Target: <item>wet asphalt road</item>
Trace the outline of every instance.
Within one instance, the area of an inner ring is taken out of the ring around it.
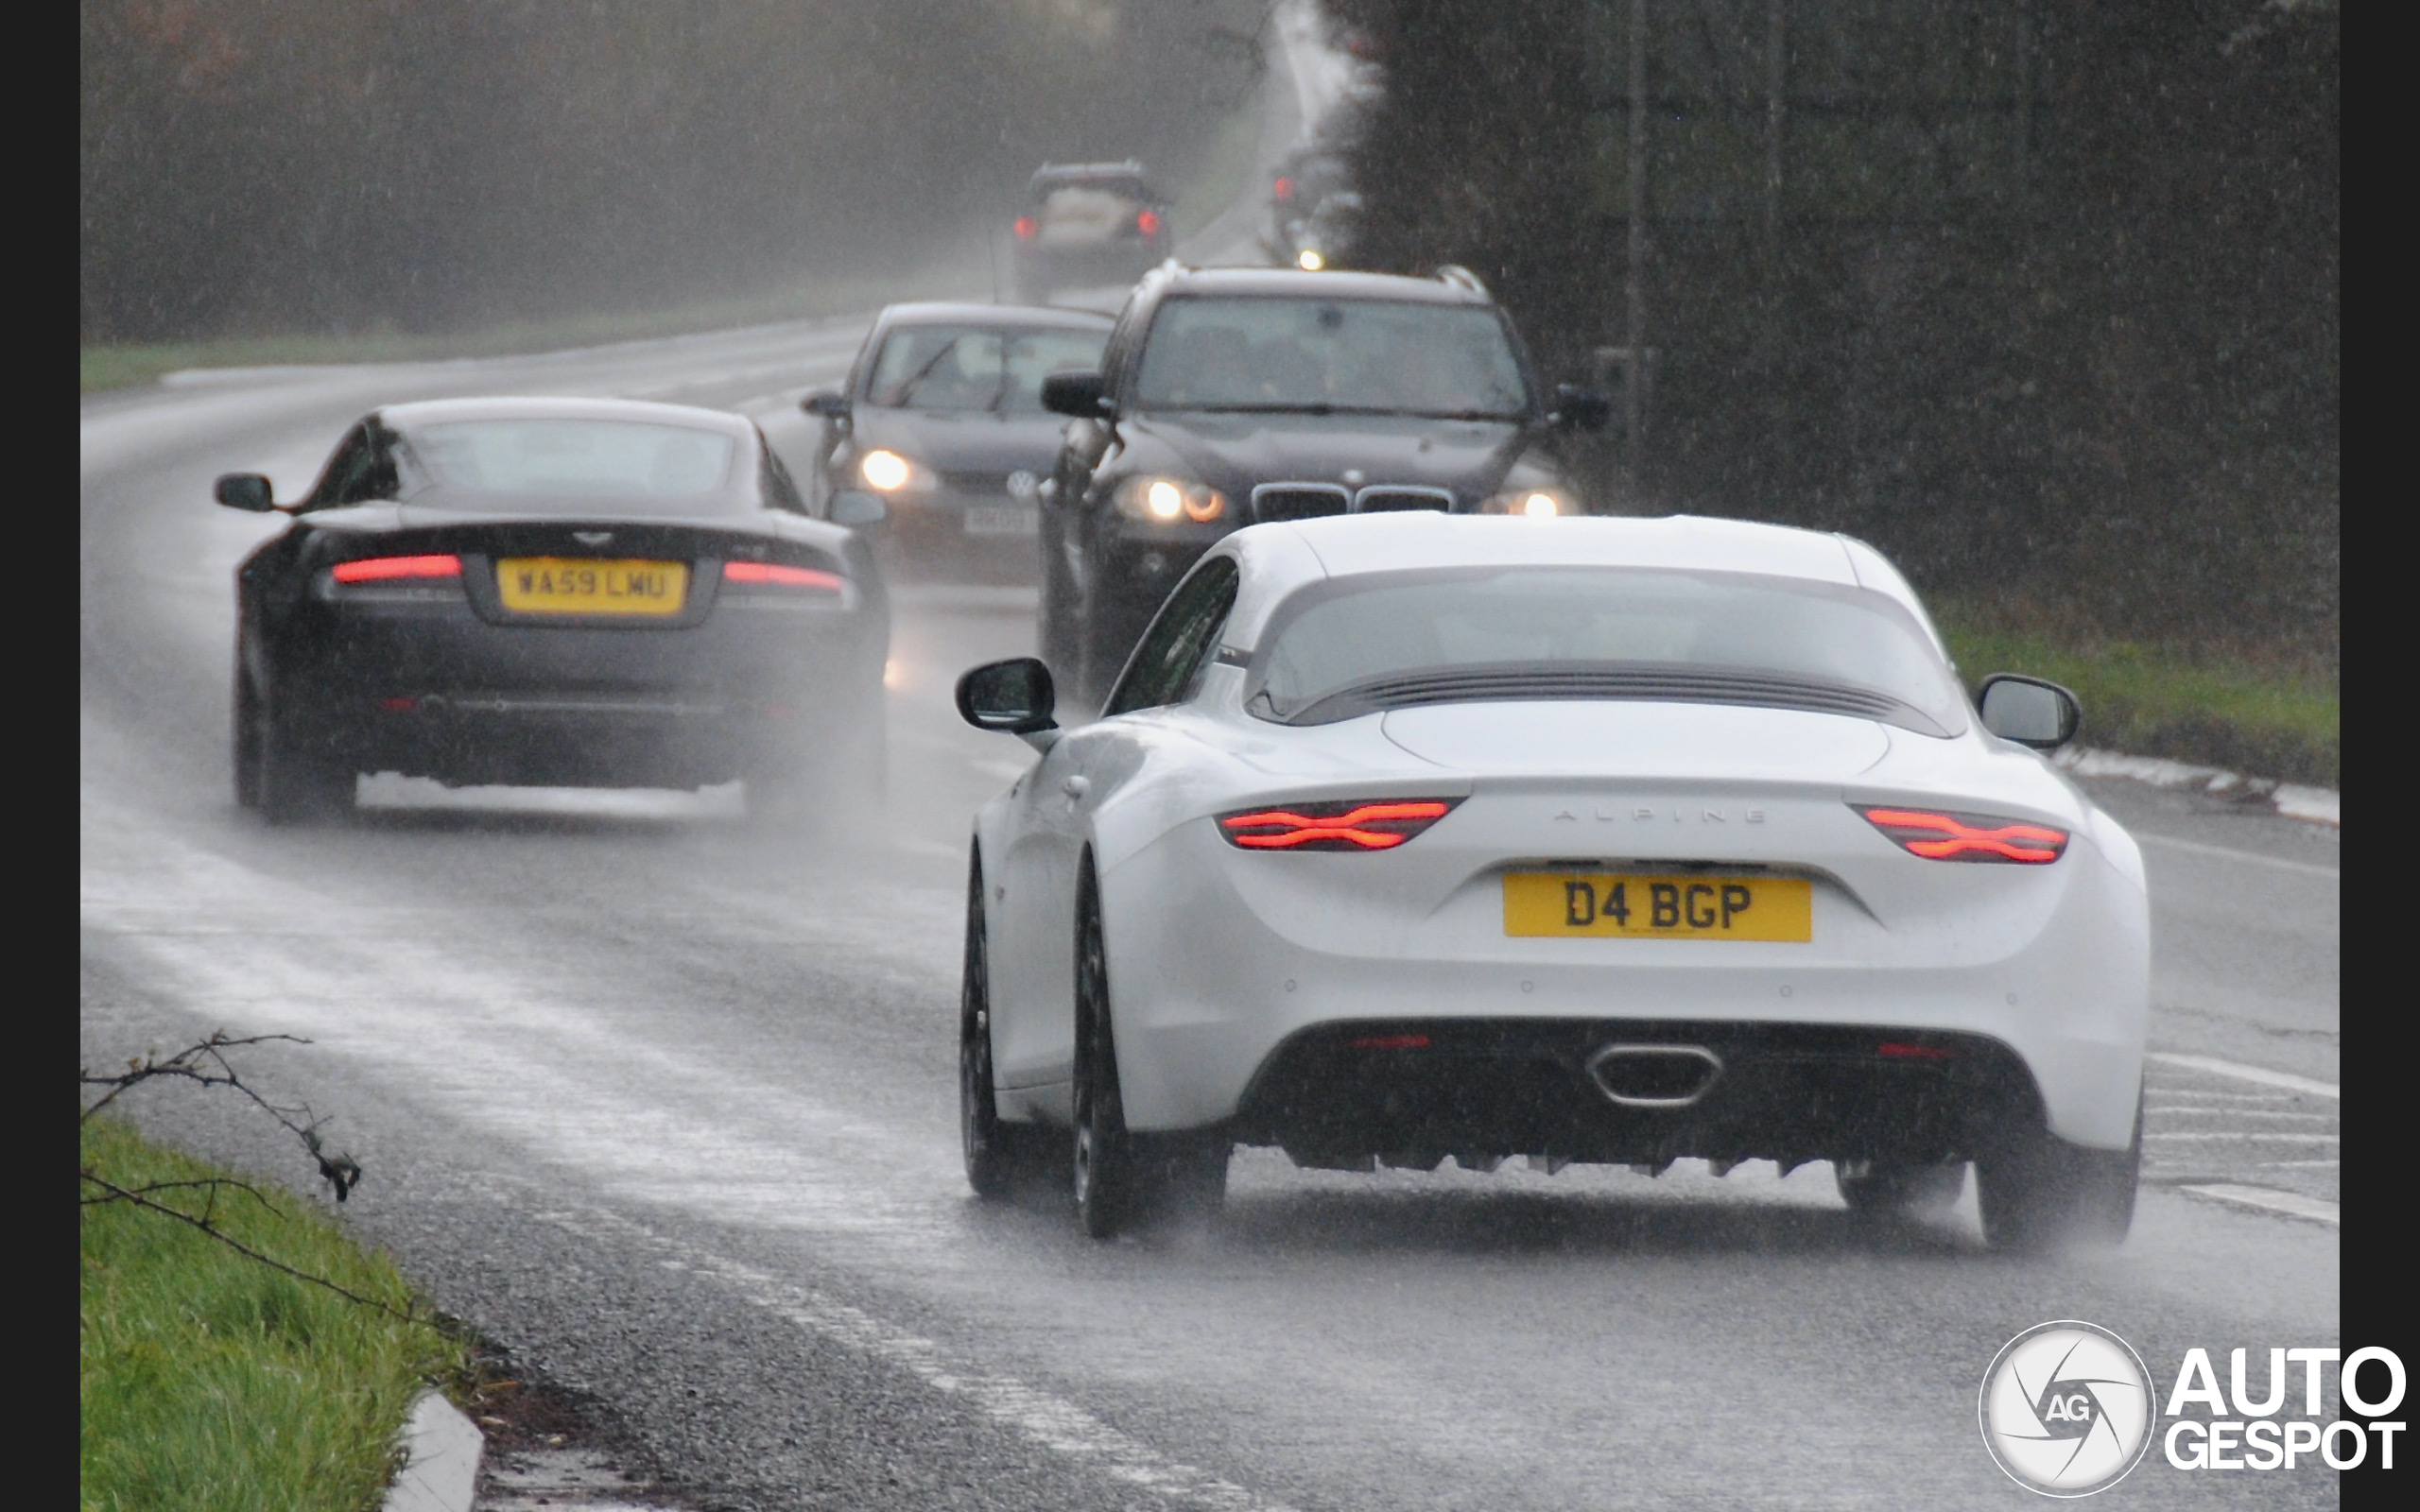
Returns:
[[[2331,1100],[2173,1067],[2156,1071],[2152,1129],[2154,1170],[2131,1243],[2115,1257],[2020,1263],[1980,1253],[1969,1197],[1945,1224],[1877,1236],[1851,1228],[1820,1165],[1781,1179],[1760,1163],[1719,1180],[1690,1161],[1656,1181],[1625,1171],[1351,1176],[1296,1172],[1270,1152],[1241,1154],[1224,1228],[1094,1246],[1052,1191],[1001,1211],[977,1207],[957,1170],[953,1047],[967,816],[1021,767],[1024,747],[959,727],[946,703],[959,669],[1031,646],[1030,609],[998,591],[908,590],[895,633],[890,804],[800,841],[757,833],[730,791],[481,811],[385,779],[352,827],[274,833],[233,808],[225,761],[233,562],[271,526],[207,503],[215,472],[260,467],[298,491],[343,424],[374,401],[444,392],[636,393],[748,410],[797,458],[793,396],[838,374],[858,328],[841,321],[545,359],[232,380],[86,401],[82,427],[82,1040],[95,1063],[223,1027],[309,1038],[249,1062],[273,1087],[328,1112],[371,1176],[347,1212],[451,1311],[619,1411],[678,1484],[717,1505],[1491,1507],[2029,1505],[1978,1443],[1974,1393],[1997,1346],[2045,1318],[2087,1317],[2129,1338],[2165,1386],[2185,1349],[2338,1343],[2336,1229],[2194,1196],[2182,1184],[2225,1182],[2334,1197],[2333,1143],[2263,1143],[2277,1132],[2333,1138]],[[2158,1048],[2336,1081],[2336,837],[2295,822],[2116,782],[2102,794],[2145,837],[2159,900]],[[2104,1505],[2334,1504],[2330,1474],[2187,1475],[2153,1455]],[[290,1155],[200,1100],[163,1096],[142,1111],[160,1130],[297,1178]]]

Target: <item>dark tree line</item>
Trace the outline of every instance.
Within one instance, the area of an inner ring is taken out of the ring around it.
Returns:
[[[1005,215],[1024,180],[1042,160],[1135,156],[1180,181],[1220,121],[1255,88],[1260,0],[81,0],[81,335],[86,343],[387,325],[416,330],[745,292],[863,266],[908,267],[949,254],[980,266],[983,224]]]
[[[2335,645],[2339,563],[2339,32],[2334,5],[2306,0],[1330,0],[1382,60],[1387,87],[1361,120],[1356,160],[1369,204],[1364,260],[1407,270],[1458,261],[1488,278],[1561,375],[1587,376],[1597,349],[1626,344],[1633,163],[1642,167],[1640,306],[1653,380],[1645,433],[1628,456],[1618,438],[1603,449],[1601,488],[1654,505],[1849,529],[1898,555],[1931,589],[2016,595],[2051,613],[2089,613],[2101,627],[2327,650]],[[1644,73],[1641,143],[1630,137],[1633,83]]]

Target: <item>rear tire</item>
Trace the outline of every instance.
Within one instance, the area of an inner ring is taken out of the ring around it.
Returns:
[[[239,706],[249,703],[251,735],[237,734],[239,760],[248,757],[252,771],[249,783],[239,774],[237,783],[239,801],[249,793],[251,802],[269,823],[282,826],[324,822],[349,814],[354,803],[354,773],[350,765],[332,757],[321,743],[315,742],[291,711],[282,711],[272,699],[253,692],[248,698],[239,694]]]
[[[1080,874],[1075,948],[1076,1029],[1073,1101],[1072,1189],[1079,1218],[1085,1232],[1095,1239],[1114,1238],[1130,1227],[1156,1194],[1150,1190],[1150,1174],[1125,1125],[1114,1036],[1097,879],[1088,854]]]
[[[1854,1214],[1868,1218],[1927,1215],[1944,1211],[1954,1205],[1964,1186],[1966,1162],[1962,1160],[1923,1165],[1881,1160],[1835,1161],[1835,1178],[1841,1196]]]
[[[1004,1122],[998,1117],[993,1066],[988,989],[988,934],[979,853],[971,862],[961,1005],[959,1066],[961,1143],[967,1178],[977,1198],[996,1202],[1011,1197],[1023,1178],[1040,1167],[1043,1131],[1031,1125]]]
[[[1995,1250],[2021,1254],[2044,1254],[2066,1248],[2112,1249],[2123,1242],[2131,1227],[2140,1169],[2142,1140],[2142,1099],[2139,1091],[2132,1143],[2122,1152],[2078,1146],[2036,1127],[2017,1131],[1977,1160],[1979,1203],[1986,1243]]]

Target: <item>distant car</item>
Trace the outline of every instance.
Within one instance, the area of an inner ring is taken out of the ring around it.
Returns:
[[[1087,703],[1099,700],[1165,593],[1217,539],[1252,523],[1407,509],[1557,515],[1584,510],[1560,455],[1565,432],[1604,419],[1602,398],[1573,387],[1543,392],[1511,320],[1476,279],[1457,268],[1436,278],[1263,269],[1191,269],[1169,265],[1146,277],[1124,308],[1101,371],[1053,376],[1044,402],[1070,418],[1043,511],[1042,655]]]
[[[1298,147],[1280,161],[1271,175],[1266,226],[1262,235],[1263,246],[1275,264],[1313,270],[1343,266],[1350,255],[1351,242],[1361,208],[1361,197],[1351,189],[1348,162],[1340,146],[1314,141]]]
[[[829,781],[846,799],[878,784],[883,758],[883,668],[889,636],[888,598],[864,541],[841,522],[816,518],[752,422],[735,415],[665,404],[567,399],[484,399],[390,404],[347,431],[308,496],[279,506],[265,476],[234,473],[217,479],[217,502],[237,509],[290,513],[293,522],[240,564],[233,728],[234,787],[240,802],[281,823],[349,810],[356,774],[392,771],[457,783],[694,786],[746,778],[751,807],[797,812]],[[841,521],[871,522],[880,503],[851,493],[833,511]]]
[[[813,468],[819,498],[856,489],[874,492],[887,500],[886,554],[901,573],[1029,584],[1038,577],[1039,486],[1051,475],[1065,421],[1042,408],[1039,385],[1050,371],[1097,367],[1113,321],[1108,316],[1082,310],[946,303],[890,305],[876,318],[841,389],[810,395],[801,406],[825,425]]]
[[[1946,1206],[1975,1163],[1987,1241],[2015,1250],[2125,1234],[2138,1173],[2150,951],[2145,872],[2136,843],[2040,754],[2071,738],[2080,712],[2064,688],[2000,674],[1968,698],[1907,581],[1873,548],[1836,535],[1711,519],[1493,520],[1411,514],[1255,526],[1216,543],[1167,600],[1095,723],[1059,730],[1048,669],[1029,658],[975,669],[959,685],[969,722],[1026,738],[1043,757],[975,820],[960,1032],[962,1135],[976,1191],[1004,1193],[1025,1159],[1072,1136],[1075,1198],[1087,1229],[1106,1236],[1167,1201],[1218,1202],[1232,1144],[1278,1145],[1301,1166],[1345,1170],[1607,1162],[1661,1172],[1672,1160],[1832,1161],[1843,1200],[1871,1215]]]
[[[1150,180],[1140,163],[1126,162],[1112,163],[1046,164],[1032,177],[1012,227],[1014,274],[1018,300],[1028,303],[1043,303],[1061,289],[1129,284],[1170,255],[1173,246],[1170,200]]]

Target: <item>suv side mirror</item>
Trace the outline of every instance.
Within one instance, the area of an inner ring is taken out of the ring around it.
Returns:
[[[253,473],[231,473],[216,478],[213,494],[219,505],[247,512],[271,512],[276,510],[270,480],[264,475]]]
[[[2002,672],[1985,677],[1976,692],[1977,706],[1984,728],[1996,736],[2039,750],[2054,749],[2072,741],[2081,724],[2081,704],[2071,690],[2047,680]]]
[[[879,495],[864,490],[843,490],[834,494],[830,500],[829,516],[832,523],[845,526],[856,527],[878,524],[887,518],[887,505]]]
[[[1043,378],[1039,398],[1045,410],[1073,418],[1098,420],[1104,414],[1105,379],[1098,371],[1068,371],[1050,374]]]
[[[823,390],[806,396],[801,401],[800,407],[808,416],[827,421],[843,421],[849,418],[850,406],[846,398],[837,391]]]
[[[959,678],[955,694],[957,708],[967,723],[980,730],[1018,735],[1040,749],[1047,750],[1060,734],[1054,716],[1055,690],[1048,667],[1036,658],[1019,658],[980,665]]]
[[[1595,390],[1563,383],[1555,387],[1553,419],[1557,423],[1569,428],[1591,431],[1602,428],[1610,419],[1612,407],[1607,396]]]

